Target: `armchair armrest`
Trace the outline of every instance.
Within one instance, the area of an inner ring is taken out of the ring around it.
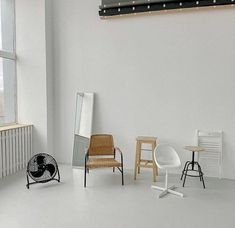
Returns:
[[[116,152],[117,150],[122,156],[122,152],[121,149],[119,147],[115,147]]]
[[[123,163],[123,154],[120,148],[119,147],[115,147],[115,151],[118,151],[121,157],[121,163]]]

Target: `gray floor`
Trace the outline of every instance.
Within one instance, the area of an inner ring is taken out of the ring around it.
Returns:
[[[60,166],[62,181],[61,183],[53,182],[45,184],[34,185],[28,191],[25,187],[25,173],[23,172],[17,174],[0,181],[0,228],[46,228],[50,227],[55,228],[71,228],[76,227],[89,228],[110,227],[114,228],[127,227],[170,227],[191,228],[196,227],[217,228],[234,227],[235,197],[235,181],[206,178],[207,189],[205,191],[198,180],[194,179],[189,180],[185,188],[179,187],[178,190],[185,194],[185,198],[169,195],[162,199],[157,198],[158,191],[151,189],[151,173],[147,171],[142,173],[134,183],[133,178],[132,171],[126,171],[125,178],[125,186],[121,186],[121,178],[118,172],[114,174],[109,170],[94,170],[88,176],[88,186],[85,190],[83,187],[83,171],[77,169],[73,170],[68,166]],[[175,175],[170,175],[170,182],[180,186],[179,176]],[[163,185],[164,178],[161,175],[158,179],[158,185]]]

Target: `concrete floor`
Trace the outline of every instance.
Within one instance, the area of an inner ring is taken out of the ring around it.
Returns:
[[[151,189],[151,174],[148,170],[139,175],[137,181],[133,181],[133,171],[126,171],[125,178],[125,186],[121,186],[121,176],[117,171],[114,175],[110,169],[91,171],[87,179],[88,188],[83,189],[83,171],[78,169],[73,169],[68,166],[60,166],[62,182],[58,184],[57,182],[52,182],[44,184],[33,185],[28,191],[25,186],[25,172],[21,172],[15,175],[10,176],[5,179],[0,181],[0,227],[3,228],[71,228],[75,227],[90,228],[108,227],[115,228],[125,227],[136,228],[155,227],[206,228],[234,227],[235,195],[235,181],[225,180],[220,180],[213,178],[205,178],[207,189],[203,189],[200,182],[194,178],[188,179],[185,188],[182,188],[177,175],[170,175],[169,181],[173,184],[180,186],[177,190],[185,194],[185,198],[169,195],[161,199],[157,198],[158,191]],[[164,175],[158,177],[158,185],[163,186],[164,180]]]

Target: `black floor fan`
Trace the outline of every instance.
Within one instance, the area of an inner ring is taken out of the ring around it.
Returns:
[[[27,167],[27,174],[26,172],[27,182],[26,186],[29,190],[29,185],[37,183],[44,183],[48,182],[52,180],[56,180],[56,181],[60,182],[60,176],[58,166],[56,161],[51,155],[44,153],[40,153],[35,155],[29,160]],[[33,181],[34,182],[29,182],[29,176]],[[56,179],[55,177],[57,173],[58,178]]]

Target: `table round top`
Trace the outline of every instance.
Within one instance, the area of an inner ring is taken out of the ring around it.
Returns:
[[[192,152],[201,152],[205,150],[204,148],[197,146],[185,146],[184,149]]]

